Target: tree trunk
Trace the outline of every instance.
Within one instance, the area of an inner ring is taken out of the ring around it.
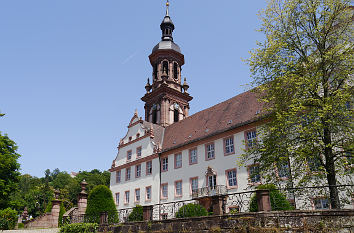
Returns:
[[[340,209],[340,203],[338,190],[336,185],[337,185],[335,168],[335,164],[333,154],[331,143],[331,136],[330,131],[328,127],[324,127],[324,136],[325,152],[326,166],[325,166],[327,173],[327,180],[329,187],[331,208],[334,209]]]

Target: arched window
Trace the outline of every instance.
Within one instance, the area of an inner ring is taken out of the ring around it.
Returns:
[[[179,120],[179,113],[178,109],[175,109],[174,112],[174,122],[178,122]]]
[[[163,73],[164,73],[168,74],[169,73],[168,70],[168,61],[163,61]]]
[[[157,124],[157,106],[154,104],[152,108],[152,123]]]
[[[157,79],[157,69],[158,65],[156,64],[155,64],[153,69],[155,69],[153,71],[154,79]]]
[[[178,67],[177,63],[174,63],[173,71],[174,79],[178,79]]]
[[[179,120],[179,105],[175,103],[174,106],[174,122],[178,122]]]

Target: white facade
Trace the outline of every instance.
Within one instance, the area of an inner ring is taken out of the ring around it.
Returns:
[[[138,205],[153,205],[192,199],[192,183],[197,179],[198,185],[193,187],[198,189],[217,186],[223,190],[224,194],[245,191],[252,185],[247,167],[238,167],[237,162],[238,156],[242,154],[245,148],[245,131],[233,132],[219,135],[176,149],[171,152],[162,152],[157,149],[159,142],[154,141],[155,136],[151,137],[151,134],[142,121],[135,115],[130,124],[133,127],[128,127],[128,133],[121,141],[117,157],[113,162],[111,170],[111,180],[110,184],[116,203],[118,209],[123,209],[132,208]],[[231,137],[234,145],[227,145],[233,148],[231,153],[225,153],[225,141],[230,139]],[[191,154],[194,150],[197,154],[197,159],[196,163],[191,163]],[[209,159],[206,151],[207,145],[213,145],[214,151],[209,153]],[[147,170],[147,163],[152,162],[152,175]],[[137,156],[137,148],[141,148],[141,156]],[[129,151],[132,151],[130,161],[127,157]],[[127,178],[127,169],[130,170],[130,178]],[[140,170],[140,177],[136,175],[137,169]],[[151,197],[146,192],[150,187]],[[212,174],[207,174],[208,169],[212,170]],[[181,158],[181,164],[176,157]],[[166,166],[166,157],[169,163]],[[214,184],[209,184],[211,179]],[[180,183],[182,189],[180,194]],[[167,198],[166,195],[166,185],[167,187]],[[139,133],[139,138],[135,137]],[[216,176],[212,178],[209,178],[209,176]]]

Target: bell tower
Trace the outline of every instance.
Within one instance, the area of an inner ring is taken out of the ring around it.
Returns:
[[[145,88],[147,93],[141,98],[145,103],[145,120],[165,127],[188,117],[189,107],[189,103],[193,98],[187,92],[189,87],[185,77],[182,85],[181,67],[184,65],[184,57],[179,46],[173,41],[173,32],[175,27],[169,15],[169,1],[167,0],[166,7],[166,14],[160,26],[162,32],[162,36],[161,40],[153,49],[149,59],[153,69],[152,76],[152,81],[151,85],[149,77]]]

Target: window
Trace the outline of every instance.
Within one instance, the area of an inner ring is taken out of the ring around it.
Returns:
[[[177,197],[181,197],[182,195],[182,180],[178,180],[180,181],[175,181],[175,196]]]
[[[132,150],[128,150],[130,151],[127,151],[127,160],[131,160],[132,158]]]
[[[130,192],[131,191],[125,191],[125,204],[129,204]]]
[[[135,202],[140,202],[140,189],[135,189]]]
[[[126,181],[130,180],[131,176],[131,167],[127,168],[126,169]]]
[[[194,178],[190,178],[191,192],[193,194],[198,192],[198,177],[192,177]]]
[[[249,177],[250,183],[259,183],[260,181],[260,176],[259,165],[257,164],[253,164],[248,167]]]
[[[162,159],[162,170],[163,172],[168,171],[168,157],[166,157]]]
[[[277,170],[279,178],[286,179],[284,178],[289,178],[290,174],[290,171],[289,164],[287,160],[281,160],[283,161],[278,161],[277,164]]]
[[[227,187],[229,188],[233,188],[237,187],[237,182],[236,169],[230,169],[232,170],[228,170],[226,171],[227,181]]]
[[[195,164],[196,164],[198,160],[197,159],[197,148],[195,148],[190,150],[189,151],[189,163],[190,165]]]
[[[157,122],[157,105],[155,104],[153,104],[152,109],[152,123],[156,124]]]
[[[146,187],[146,201],[150,201],[151,199],[151,186],[147,186],[149,187]]]
[[[257,141],[257,139],[256,130],[254,130],[246,132],[246,148],[251,148],[255,146]]]
[[[347,160],[348,164],[349,165],[353,165],[354,163],[354,157],[353,157],[351,152],[350,151],[346,151],[348,152],[345,152],[345,156]]]
[[[174,79],[178,79],[178,67],[177,63],[174,63],[174,70],[173,68]]]
[[[142,151],[142,147],[139,147],[136,149],[137,157],[141,157]]]
[[[213,190],[216,189],[216,184],[217,186],[216,181],[216,175],[210,175],[206,178],[208,178],[208,181],[207,179],[209,190]]]
[[[315,209],[329,209],[330,206],[329,201],[327,198],[316,198],[313,200]]]
[[[206,144],[205,148],[206,152],[206,160],[210,160],[215,158],[215,148],[214,143],[209,143],[211,144]]]
[[[169,71],[168,66],[168,62],[167,61],[163,61],[163,73],[168,75],[169,72],[167,71]]]
[[[168,214],[167,213],[163,213],[162,215],[161,213],[161,219],[163,220],[167,220],[168,216]]]
[[[321,166],[321,163],[320,158],[315,156],[316,157],[308,157],[307,160],[309,168],[310,171],[315,172],[319,171]]]
[[[116,205],[119,205],[119,201],[120,193],[116,193],[115,196]]]
[[[179,154],[175,154],[175,169],[183,167],[182,166],[182,155],[180,152]]]
[[[166,183],[164,184],[162,184],[161,187],[161,199],[167,199],[168,197],[168,184]]]
[[[121,181],[121,171],[119,170],[120,171],[116,171],[116,183],[120,183]]]
[[[234,152],[234,143],[233,136],[231,137],[225,138],[224,141],[224,154],[226,155],[233,154]]]
[[[146,175],[151,175],[152,173],[152,161],[148,161],[147,163],[146,161]]]
[[[137,178],[141,177],[141,164],[137,165],[136,166],[136,175],[135,173],[136,177]]]
[[[179,110],[178,109],[174,109],[174,122],[178,122],[179,120]]]
[[[152,123],[155,124],[157,123],[157,111],[155,108],[152,112]]]

